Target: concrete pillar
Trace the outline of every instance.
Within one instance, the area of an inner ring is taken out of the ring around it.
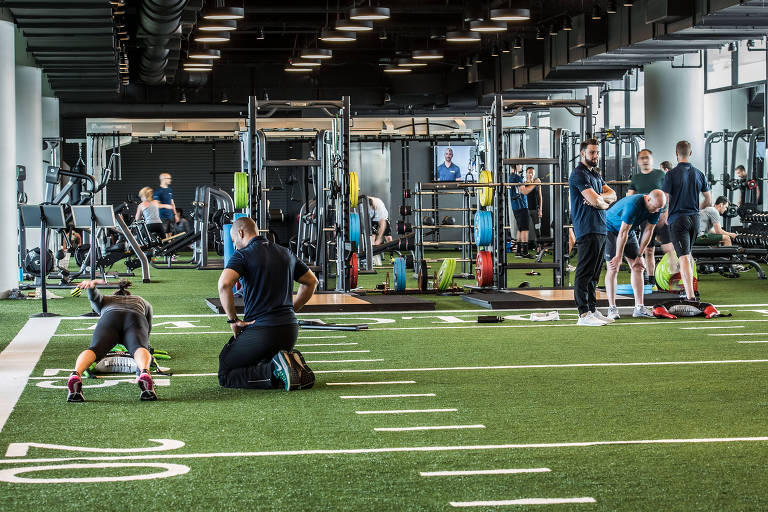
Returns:
[[[43,201],[44,179],[43,171],[42,130],[42,124],[41,69],[29,66],[16,66],[15,71],[16,93],[16,160],[18,164],[26,167],[27,177],[24,185],[29,204],[37,204]],[[26,241],[28,249],[39,246],[39,229],[26,229]]]
[[[14,249],[18,244],[16,225],[17,214],[16,181],[16,165],[15,82],[14,25],[9,22],[0,20],[0,134],[0,204],[0,246],[6,248],[0,252],[0,297],[9,290],[18,286],[18,266],[17,253]]]
[[[704,81],[703,68],[672,68],[670,62],[664,61],[645,66],[645,123],[646,147],[653,151],[655,163],[667,160],[676,165],[675,146],[677,141],[686,140],[692,144],[691,162],[694,166],[703,170],[704,144],[703,128],[704,114]]]

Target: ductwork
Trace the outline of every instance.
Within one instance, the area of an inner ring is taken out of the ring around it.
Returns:
[[[158,85],[166,82],[166,72],[171,43],[179,30],[183,12],[188,0],[142,0],[139,12],[139,22],[140,34],[144,41],[144,48],[140,58],[139,75],[144,83],[150,85]]]

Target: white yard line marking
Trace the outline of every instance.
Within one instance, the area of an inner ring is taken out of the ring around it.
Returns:
[[[364,411],[355,411],[356,414],[361,415],[395,414],[427,413],[457,412],[457,409],[453,408],[447,408],[443,409],[415,409],[393,410]]]
[[[710,361],[684,361],[650,362],[612,363],[589,363],[555,364],[515,365],[493,366],[455,367],[412,368],[368,369],[354,369],[324,370],[314,371],[315,374],[330,373],[382,373],[405,372],[448,371],[498,370],[509,369],[554,368],[611,367],[654,366],[688,365],[719,364],[760,363],[767,363],[768,359],[754,359],[752,360],[732,360]]]
[[[2,389],[2,396],[0,400],[0,431],[1,431],[27,384],[30,375],[49,341],[59,326],[60,318],[55,317],[47,318],[33,318],[29,319],[15,337],[0,354],[0,389]]]
[[[327,346],[351,346],[358,345],[358,343],[350,342],[345,342],[341,343],[320,343],[302,344],[298,344],[294,346],[300,347],[304,347]]]
[[[473,322],[469,325],[436,325],[413,327],[371,327],[367,331],[376,331],[380,330],[385,331],[435,330],[454,329],[471,329],[475,328],[492,329],[519,328],[567,328],[576,326],[575,322],[553,324],[541,322],[532,322],[528,324],[508,324],[500,325],[478,324]],[[627,326],[657,326],[661,324],[648,321],[643,322],[617,322],[609,327],[613,328]],[[711,320],[706,320],[684,321],[676,320],[674,324],[700,323],[704,321],[708,323],[724,323],[733,322],[736,320],[725,320],[721,321]],[[766,322],[767,320],[740,320],[737,322]]]
[[[509,474],[538,473],[550,472],[552,470],[548,468],[521,468],[517,469],[502,469],[480,470],[466,470],[446,471],[424,472],[420,472],[420,476],[425,477],[452,476],[488,475]]]
[[[326,385],[331,386],[349,386],[372,385],[378,385],[401,384],[415,384],[417,381],[408,380],[403,381],[379,381],[357,382],[326,382]]]
[[[744,344],[764,343],[768,343],[768,340],[743,340],[741,341],[737,341],[737,343]]]
[[[358,353],[370,353],[370,350],[341,350],[337,351],[305,351],[301,354],[335,354]]]
[[[482,429],[487,428],[481,424],[477,424],[475,425],[457,425],[435,426],[400,427],[388,427],[374,428],[374,431],[383,432],[395,432],[416,431],[439,430],[449,430],[472,429]]]
[[[424,393],[420,394],[390,394],[368,395],[343,395],[338,398],[345,399],[365,399],[388,398],[397,398],[420,397],[434,397],[437,395],[434,393]]]
[[[562,504],[585,503],[595,503],[596,499],[589,497],[579,497],[577,498],[530,498],[510,500],[486,501],[454,502],[450,502],[451,506],[456,508],[477,507],[508,506],[517,505],[543,505]]]
[[[346,455],[379,453],[430,452],[479,451],[584,447],[607,446],[642,445],[683,444],[718,443],[751,442],[768,442],[768,437],[734,437],[730,438],[703,438],[597,441],[556,443],[511,444],[493,445],[416,446],[402,447],[368,448],[288,450],[284,451],[234,452],[192,453],[182,454],[178,453],[142,455],[102,456],[95,457],[87,456],[30,459],[8,458],[0,460],[0,464],[39,463],[85,460],[91,461],[197,459],[254,457],[300,456],[315,455]]]
[[[768,334],[768,333],[763,332],[765,333],[732,333],[712,334],[708,334],[708,336],[767,336]]]
[[[727,329],[744,328],[744,326],[742,325],[736,325],[732,326],[718,326],[696,327],[682,327],[679,329],[684,330],[711,330],[716,329],[718,330],[723,329]]]
[[[370,362],[380,362],[385,360],[383,359],[352,359],[348,360],[326,360],[306,361],[307,364],[328,363],[347,363]]]

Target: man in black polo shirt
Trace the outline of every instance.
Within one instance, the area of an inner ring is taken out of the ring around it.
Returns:
[[[579,317],[577,326],[600,326],[615,322],[597,311],[596,289],[602,268],[607,228],[605,211],[616,199],[616,192],[605,184],[596,167],[599,155],[598,141],[594,139],[585,139],[580,146],[581,163],[573,170],[569,178],[570,207],[573,227],[578,246],[578,261],[574,283],[574,298],[578,307]]]
[[[668,220],[670,227],[672,243],[679,259],[681,277],[685,290],[686,300],[696,300],[693,282],[693,267],[695,263],[691,254],[691,247],[698,234],[699,226],[699,210],[712,205],[710,188],[706,178],[702,172],[690,164],[689,160],[691,153],[691,144],[686,141],[679,141],[676,146],[678,165],[666,174],[662,189],[668,196],[669,211]],[[704,201],[699,205],[699,195],[700,191],[704,197]]]
[[[235,388],[270,389],[280,387],[289,390],[310,388],[314,383],[314,376],[299,352],[293,349],[297,340],[298,328],[295,312],[301,309],[312,296],[318,282],[313,272],[290,251],[259,236],[255,222],[249,218],[236,219],[230,231],[236,250],[218,280],[219,297],[234,335],[220,353],[219,380],[221,386]],[[239,280],[243,283],[244,319],[238,319],[234,306],[233,287]],[[294,280],[300,284],[296,297],[292,296]]]

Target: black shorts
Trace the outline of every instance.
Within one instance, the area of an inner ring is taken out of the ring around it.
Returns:
[[[379,236],[379,221],[371,221],[371,234]],[[387,218],[386,223],[386,227],[382,236],[391,236],[391,229],[389,220]]]
[[[630,231],[623,252],[623,256],[631,260],[636,259],[639,255],[639,243],[636,235],[634,231]],[[607,233],[604,254],[605,261],[609,261],[615,257],[618,233],[608,231]]]
[[[515,210],[512,210],[516,221],[518,231],[528,231],[530,228],[530,219],[527,209],[519,209]]]
[[[699,226],[699,214],[679,216],[670,226],[670,230],[671,240],[678,257],[689,255],[694,241],[697,238]]]
[[[115,310],[111,310],[99,318],[93,334],[90,348],[96,355],[98,360],[102,358],[118,343],[123,344],[132,357],[138,348],[144,348],[149,350],[149,325],[146,317],[138,313]]]
[[[664,225],[660,227],[657,225],[654,230],[654,238],[662,245],[666,244],[671,243],[670,234],[669,224],[665,223]],[[642,236],[642,232],[643,232],[648,223],[646,220],[637,227],[638,236]],[[649,247],[653,247],[650,244]]]

